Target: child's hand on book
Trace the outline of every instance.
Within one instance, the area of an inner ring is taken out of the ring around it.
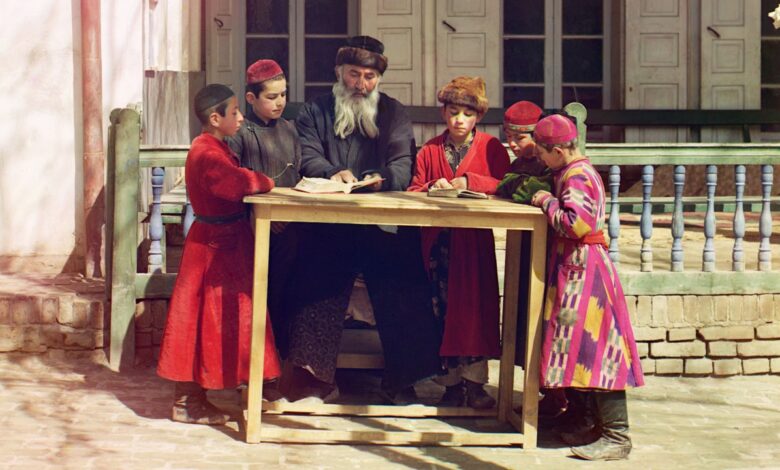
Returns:
[[[457,177],[451,180],[450,179],[450,183],[453,188],[460,189],[468,189],[467,186],[467,178],[464,176],[460,176],[462,177]]]
[[[441,178],[437,180],[431,185],[431,188],[442,189],[452,189],[453,185],[448,180],[444,178]]]

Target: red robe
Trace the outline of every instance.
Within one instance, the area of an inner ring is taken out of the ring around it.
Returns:
[[[194,221],[186,239],[179,272],[170,302],[157,371],[160,376],[175,381],[193,381],[208,389],[232,388],[249,380],[254,249],[253,235],[249,222],[245,217],[228,223],[218,224]],[[241,213],[247,210],[242,200],[246,195],[270,191],[274,186],[273,180],[261,173],[239,167],[237,158],[225,143],[206,132],[193,140],[186,162],[185,175],[188,194],[195,214],[199,216],[216,217]],[[269,321],[266,331],[264,378],[278,377],[281,371]]]
[[[475,356],[498,357],[500,353],[499,330],[499,294],[494,241],[492,231],[488,229],[452,229],[450,240],[447,303],[444,334],[440,351],[440,356]],[[495,194],[497,185],[508,170],[510,163],[508,153],[498,139],[487,134],[476,131],[471,146],[454,174],[447,160],[445,151],[446,133],[431,139],[417,153],[415,173],[408,191],[426,191],[440,178],[450,179],[466,175],[469,190]],[[423,259],[429,260],[431,249],[440,232],[441,228],[423,228],[422,233]]]

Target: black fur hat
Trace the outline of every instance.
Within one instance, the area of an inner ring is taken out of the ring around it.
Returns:
[[[341,47],[338,51],[336,58],[336,65],[348,64],[377,69],[380,75],[384,74],[388,64],[387,58],[383,55],[384,51],[384,46],[382,42],[370,36],[355,36],[348,39],[346,45]]]

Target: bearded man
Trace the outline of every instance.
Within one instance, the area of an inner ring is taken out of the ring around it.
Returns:
[[[288,359],[282,383],[285,394],[290,400],[328,401],[338,394],[334,378],[345,313],[355,277],[363,273],[371,300],[384,353],[385,366],[381,395],[389,402],[399,404],[414,400],[413,384],[418,380],[438,374],[441,369],[438,353],[440,337],[432,311],[430,292],[419,247],[419,229],[409,227],[309,224],[304,227],[289,297],[292,313]],[[377,90],[377,86],[387,66],[383,43],[369,36],[351,37],[337,53],[335,70],[337,79],[331,93],[315,98],[303,106],[295,121],[302,148],[301,171],[302,176],[328,178],[348,183],[378,175],[384,179],[369,187],[369,191],[404,191],[410,182],[416,148],[411,123],[402,104]]]

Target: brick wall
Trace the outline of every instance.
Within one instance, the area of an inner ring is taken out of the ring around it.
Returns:
[[[136,306],[135,317],[136,335],[135,339],[136,343],[136,364],[155,364],[159,356],[160,345],[167,315],[168,300],[139,301]]]
[[[96,355],[103,355],[105,328],[108,323],[106,316],[108,310],[99,296],[71,294],[39,294],[23,295],[1,294],[0,299],[0,353],[10,352],[45,353],[54,357],[70,357]]]
[[[627,299],[639,353],[645,374],[705,376],[719,376],[765,374],[780,374],[780,295],[764,294],[765,295],[681,296],[628,296]]]

